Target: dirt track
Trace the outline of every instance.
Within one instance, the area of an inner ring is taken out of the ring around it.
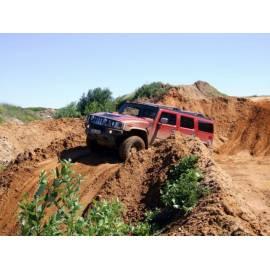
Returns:
[[[86,208],[89,203],[95,196],[105,182],[120,166],[119,160],[110,152],[106,152],[99,154],[94,154],[85,148],[79,149],[74,148],[65,153],[65,158],[73,158],[74,162],[75,162],[73,168],[75,171],[83,176],[83,181],[81,185],[80,195],[81,205]],[[17,228],[18,208],[18,202],[22,199],[24,194],[28,193],[32,196],[37,187],[38,177],[41,171],[42,170],[51,171],[59,165],[58,158],[51,158],[34,165],[36,166],[29,168],[25,167],[22,173],[19,174],[20,179],[13,179],[10,186],[1,198],[0,203],[1,214],[0,217],[0,235],[12,235],[16,234],[18,227]],[[23,180],[27,179],[27,181]]]

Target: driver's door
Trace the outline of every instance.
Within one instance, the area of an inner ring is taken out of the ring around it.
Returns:
[[[157,133],[156,138],[161,139],[165,139],[169,137],[176,131],[177,127],[177,115],[176,113],[162,112],[159,118],[159,121],[157,125]]]

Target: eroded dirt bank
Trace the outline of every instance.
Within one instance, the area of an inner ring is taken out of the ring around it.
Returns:
[[[210,195],[202,199],[189,215],[180,218],[166,229],[164,235],[262,235],[267,231],[268,225],[259,223],[256,218],[250,207],[246,205],[242,197],[233,186],[231,177],[223,172],[213,160],[209,151],[199,140],[187,137],[177,136],[177,138],[172,138],[166,142],[156,142],[152,148],[133,155],[127,163],[120,167],[116,174],[112,178],[107,180],[99,193],[99,198],[104,198],[109,199],[117,196],[124,204],[127,210],[125,215],[126,219],[133,221],[142,219],[146,209],[153,209],[159,206],[159,195],[160,187],[165,180],[165,175],[170,166],[186,155],[194,154],[199,156],[199,167],[205,175],[204,184],[211,190]]]
[[[253,102],[248,99],[231,97],[221,97],[191,100],[183,97],[176,91],[173,91],[165,96],[161,102],[168,105],[175,106],[188,110],[200,112],[204,113],[215,121],[215,139],[214,143],[215,149],[218,153],[230,155],[238,153],[239,151],[246,150],[252,155],[270,155],[270,102]]]
[[[83,206],[82,213],[94,198],[103,198],[110,199],[118,197],[125,206],[125,220],[136,221],[143,219],[145,210],[159,206],[159,193],[160,187],[165,180],[165,176],[170,166],[186,155],[195,154],[200,157],[199,166],[205,176],[204,183],[211,190],[211,194],[200,201],[198,205],[188,216],[180,218],[164,231],[164,235],[262,235],[268,232],[268,224],[260,222],[250,206],[246,204],[243,197],[232,183],[232,179],[222,171],[212,159],[209,151],[199,140],[188,137],[178,136],[167,141],[157,142],[149,149],[135,154],[125,163],[120,163],[114,152],[107,152],[93,153],[83,146],[79,146],[83,141],[71,139],[58,144],[57,151],[46,158],[34,159],[29,158],[12,165],[0,175],[1,184],[0,207],[0,235],[14,235],[18,233],[17,217],[18,213],[18,202],[22,199],[23,193],[28,192],[31,196],[37,187],[38,175],[42,169],[53,170],[59,163],[58,157],[72,158],[74,162],[74,170],[84,177],[81,187],[81,202]]]
[[[67,137],[77,135],[83,136],[84,128],[84,123],[82,119],[63,119],[55,120],[51,119],[51,120],[36,121],[26,124],[8,123],[0,125],[0,163],[5,165],[16,158],[19,154],[23,154],[25,152],[31,152],[36,149],[44,149],[54,142],[54,141],[66,139]]]

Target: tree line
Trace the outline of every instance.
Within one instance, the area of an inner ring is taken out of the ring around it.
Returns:
[[[66,106],[57,110],[54,118],[73,117],[78,117],[88,115],[89,113],[102,112],[100,111],[111,112],[116,111],[121,105],[127,101],[141,100],[150,99],[154,100],[160,98],[168,89],[170,85],[165,85],[160,82],[154,82],[149,84],[145,84],[130,94],[114,98],[110,89],[108,88],[99,88],[89,89],[88,92],[83,94],[80,99],[76,102],[72,102]]]

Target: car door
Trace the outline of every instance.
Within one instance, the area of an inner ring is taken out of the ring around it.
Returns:
[[[167,138],[176,131],[177,127],[176,128],[177,118],[177,113],[163,112],[160,114],[159,121],[157,127],[157,136],[155,136],[159,139],[165,139]]]
[[[180,120],[180,125],[179,129],[181,133],[188,135],[195,135],[195,121],[194,117],[191,116],[181,115]]]

